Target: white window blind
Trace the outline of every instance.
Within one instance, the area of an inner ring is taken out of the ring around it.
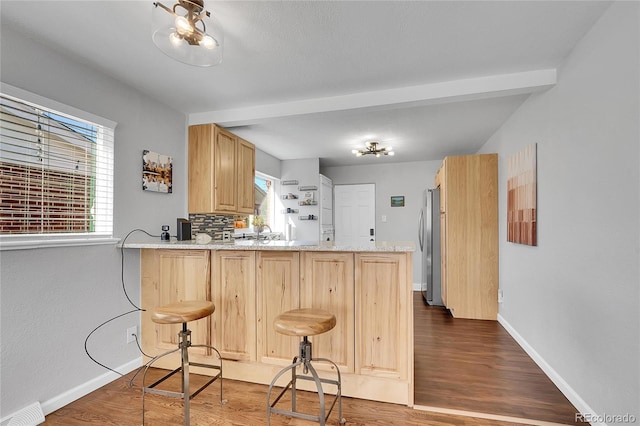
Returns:
[[[79,115],[96,118],[88,114],[3,84],[0,99],[0,232],[4,243],[7,236],[28,236],[41,237],[47,235],[83,237],[100,236],[112,237],[113,221],[113,153],[115,124],[101,118],[102,123],[88,120]],[[39,104],[24,99],[24,97],[38,98]],[[22,97],[13,96],[7,92],[20,93]],[[55,110],[43,103],[60,107]],[[76,115],[67,113],[72,110]]]

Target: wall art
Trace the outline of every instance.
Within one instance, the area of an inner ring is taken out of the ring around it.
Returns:
[[[164,193],[172,193],[172,157],[147,150],[143,150],[142,161],[143,165],[142,178],[142,188],[144,191],[148,191]]]
[[[391,196],[391,207],[404,207],[405,205],[405,197],[403,196]]]
[[[526,245],[537,246],[537,148],[536,144],[527,146],[517,153],[509,157],[507,165],[507,241]]]

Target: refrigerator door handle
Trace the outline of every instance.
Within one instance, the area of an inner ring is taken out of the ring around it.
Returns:
[[[425,210],[421,209],[419,217],[418,235],[418,239],[421,252],[424,251],[424,243],[423,239],[424,235],[424,211]]]

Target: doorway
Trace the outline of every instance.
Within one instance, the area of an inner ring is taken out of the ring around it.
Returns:
[[[359,184],[355,185],[334,185],[335,214],[335,240],[336,244],[352,245],[358,245],[375,241],[375,184]]]

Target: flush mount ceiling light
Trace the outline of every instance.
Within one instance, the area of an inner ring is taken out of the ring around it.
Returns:
[[[351,151],[357,156],[361,156],[371,154],[377,156],[375,157],[379,157],[382,155],[386,155],[393,156],[394,152],[392,151],[392,147],[379,147],[379,142],[367,142],[365,145],[365,149],[361,150],[355,149]]]
[[[203,0],[178,0],[171,9],[159,2],[153,2],[153,19],[152,38],[154,43],[159,49],[170,57],[186,64],[204,67],[216,65],[222,62],[223,41],[224,35],[222,27],[214,18],[209,11],[204,10]]]

